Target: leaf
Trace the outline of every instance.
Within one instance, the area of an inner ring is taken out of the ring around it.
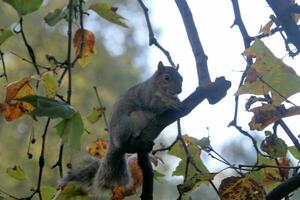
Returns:
[[[42,186],[40,190],[42,197],[43,200],[52,200],[55,195],[56,191],[57,191],[56,188],[54,188],[50,186]]]
[[[137,193],[137,189],[142,186],[143,182],[143,175],[142,170],[138,164],[137,154],[133,154],[127,158],[128,167],[132,177],[132,180],[129,185],[126,185],[126,187],[122,186],[116,186],[112,188],[112,195],[111,200],[123,200],[126,196],[130,196]]]
[[[125,22],[125,18],[121,16],[117,13],[117,7],[113,7],[113,6],[107,3],[97,3],[92,5],[88,8],[94,11],[100,16],[105,19],[111,22],[126,28],[128,28],[128,26]]]
[[[300,153],[296,147],[295,146],[292,146],[288,147],[288,149],[295,159],[296,158],[298,160],[300,160]]]
[[[239,200],[243,199],[254,200],[265,200],[266,198],[266,194],[262,186],[257,182],[251,178],[249,177],[232,177],[234,176],[223,179],[219,188],[220,195],[222,200]]]
[[[0,46],[9,38],[12,36],[13,36],[13,31],[9,28],[0,28]]]
[[[81,187],[76,184],[72,182],[70,182],[63,187],[61,192],[57,198],[57,200],[71,200],[69,199],[76,200],[87,200],[89,199],[88,195]]]
[[[273,24],[273,22],[271,19],[269,22],[262,27],[260,29],[259,33],[264,33],[269,35],[273,34],[271,32],[271,28]]]
[[[195,140],[195,143],[200,146],[200,148],[205,150],[211,148],[210,144],[210,140],[209,137],[203,137],[203,138],[199,140]]]
[[[28,95],[30,96],[26,96],[19,99],[18,100],[24,101],[29,103],[35,107],[31,114],[35,116],[45,116],[53,118],[57,118],[60,117],[65,119],[69,119],[73,116],[75,112],[73,108],[68,104],[64,102],[44,97],[40,96],[32,95]]]
[[[256,73],[257,79],[251,82],[247,81],[240,87],[236,93],[237,95],[246,94],[265,95],[271,92],[272,98],[272,104],[276,106],[280,105],[284,101],[292,95],[300,92],[300,78],[292,68],[283,63],[280,59],[276,58],[273,54],[264,44],[260,39],[256,39],[253,45],[249,48],[245,50],[243,54],[246,56],[256,58],[255,63],[251,67],[251,73]]]
[[[43,2],[43,0],[30,0],[30,4],[28,1],[29,0],[2,0],[5,2],[11,5],[19,14],[20,15],[25,15],[33,12],[39,9]]]
[[[198,187],[199,187],[200,184],[205,181],[209,181],[213,180],[216,173],[209,173],[203,174],[197,173],[192,176],[193,177],[188,178],[186,182],[182,184],[177,185],[178,190],[180,193],[181,194],[192,191]]]
[[[21,80],[17,81],[11,83],[6,86],[6,96],[5,101],[6,103],[10,103],[10,101],[14,100],[19,91],[27,84],[28,84],[30,80],[31,79],[26,77]]]
[[[85,29],[83,31],[83,47],[79,61],[78,61],[81,66],[83,67],[87,65],[89,61],[90,56],[93,54],[95,54],[95,38],[94,33],[90,31]],[[75,34],[73,39],[73,43],[74,47],[76,50],[76,55],[79,55],[82,41],[82,30],[80,29],[78,29]]]
[[[249,176],[259,183],[266,189],[270,190],[276,187],[282,180],[279,169],[275,168],[263,168],[258,171],[256,171],[250,172]],[[258,164],[261,165],[271,165],[275,166],[277,165],[275,159],[266,158],[260,155],[259,156],[258,158],[259,160]]]
[[[92,112],[88,114],[87,119],[90,123],[94,124],[95,123],[100,119],[105,111],[105,108],[98,107],[94,107]]]
[[[175,170],[172,174],[174,176],[183,176],[185,172],[186,162],[187,156],[185,153],[183,148],[180,143],[176,143],[172,148],[169,153],[170,154],[182,159],[179,163]],[[194,160],[195,163],[200,169],[203,173],[209,173],[208,169],[206,168],[201,159],[200,156],[201,151],[196,144],[192,143],[191,145],[188,145],[188,148],[189,152]],[[198,173],[192,165],[190,163],[189,168],[189,170],[188,171],[190,176],[195,175],[193,174]]]
[[[251,109],[250,111],[254,113],[254,115],[249,123],[249,126],[251,130],[256,130],[260,131],[267,127],[269,125],[280,119],[300,114],[300,106],[295,106],[291,107],[287,110],[284,105],[276,106],[269,104],[263,104],[262,106]]]
[[[57,133],[57,135],[61,137],[63,142],[72,148],[79,150],[80,150],[81,146],[81,135],[83,134],[84,130],[83,122],[81,116],[79,112],[75,112],[70,119],[64,119],[55,126]]]
[[[56,8],[54,11],[50,12],[43,18],[46,23],[50,26],[54,26],[68,15],[67,14],[63,9]]]
[[[42,82],[46,92],[47,96],[47,97],[52,98],[54,98],[58,89],[59,89],[58,83],[54,76],[52,72],[47,72],[42,75]]]
[[[108,146],[107,141],[100,139],[95,139],[97,140],[93,141],[86,146],[86,150],[90,155],[100,158],[104,157],[105,153],[106,155],[107,148]]]
[[[34,109],[32,105],[23,101],[21,101],[15,100],[21,98],[28,95],[33,95],[36,93],[33,89],[29,84],[29,78],[25,78],[21,80],[11,83],[10,84],[6,86],[6,93],[5,100],[4,104],[0,104],[0,110],[7,121],[12,121],[17,119],[23,115],[24,114],[29,113]]]
[[[276,134],[271,134],[273,135],[268,136],[262,141],[261,146],[262,151],[266,152],[269,155],[273,158],[284,157],[285,157],[287,152],[288,148],[284,140],[278,138]]]
[[[15,166],[7,168],[6,173],[10,176],[20,181],[23,181],[27,179],[27,177],[24,170],[18,165]]]
[[[166,175],[156,170],[153,170],[154,175],[154,179],[156,180],[160,180],[158,179],[165,176]]]

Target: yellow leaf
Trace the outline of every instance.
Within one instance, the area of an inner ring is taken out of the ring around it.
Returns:
[[[125,21],[125,18],[121,16],[117,13],[118,8],[111,5],[107,3],[97,3],[90,6],[90,8],[91,10],[95,11],[98,15],[111,22],[121,26],[125,28],[128,28],[128,26]]]
[[[43,74],[42,77],[43,86],[44,86],[47,96],[47,97],[52,98],[54,98],[58,89],[59,88],[58,83],[54,76],[52,72],[47,72]]]
[[[222,200],[239,200],[243,199],[260,200],[265,200],[266,196],[265,192],[262,186],[257,182],[253,179],[249,177],[232,177],[234,176],[223,179],[219,188],[220,195]]]
[[[87,65],[89,61],[91,55],[96,53],[95,46],[95,37],[93,33],[90,31],[85,29],[84,28],[83,33],[81,29],[78,29],[75,34],[73,39],[73,43],[74,47],[76,50],[76,55],[78,55],[81,53],[79,61],[78,61],[81,66],[83,67]],[[82,34],[84,35],[83,38],[83,47],[82,52],[80,52],[82,41]]]
[[[86,146],[86,150],[90,155],[101,158],[106,154],[107,148],[107,141],[99,139],[96,140],[90,143]]]

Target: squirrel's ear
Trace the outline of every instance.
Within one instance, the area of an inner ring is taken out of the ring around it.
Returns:
[[[159,73],[163,72],[164,70],[164,66],[161,60],[158,64],[158,69]]]

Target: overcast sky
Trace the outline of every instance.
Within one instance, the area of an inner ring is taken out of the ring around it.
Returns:
[[[230,28],[234,20],[232,5],[230,0],[215,0],[209,1],[187,0],[193,14],[195,23],[198,29],[199,36],[205,52],[208,57],[208,64],[210,73],[212,80],[219,76],[224,76],[232,82],[232,86],[224,99],[216,105],[209,105],[206,101],[202,103],[190,114],[186,117],[182,119],[183,132],[198,138],[207,136],[207,131],[206,127],[209,127],[209,133],[213,145],[217,147],[230,140],[244,138],[242,135],[233,128],[228,128],[227,125],[233,119],[234,105],[234,94],[237,90],[238,85],[242,72],[245,68],[246,63],[244,59],[241,55],[244,49],[241,35],[237,27]],[[159,42],[170,52],[174,62],[180,64],[180,72],[183,76],[184,80],[183,85],[183,92],[180,96],[182,100],[197,87],[197,78],[194,58],[185,32],[181,17],[174,0],[153,0],[144,2],[150,7],[151,20],[154,27],[160,30]],[[250,36],[257,35],[261,26],[267,23],[272,12],[265,1],[257,0],[240,0],[240,5],[242,17]],[[294,60],[289,58],[279,34],[263,40],[278,58],[283,58],[283,61],[295,69],[300,75],[299,55]],[[240,108],[238,122],[244,129],[249,130],[248,123],[251,120],[252,114],[245,111],[244,106],[248,95],[244,95],[240,100]],[[154,47],[150,47],[150,66],[154,66],[153,71],[159,60],[163,60],[167,65],[168,62],[164,55]],[[299,134],[298,124],[300,117],[296,116],[285,120],[295,134]],[[291,100],[298,105],[300,100],[299,95],[294,95]],[[290,140],[284,134],[278,134],[289,144],[291,144]],[[168,135],[176,134],[176,129],[169,128]],[[252,146],[250,141],[245,137],[246,145]],[[271,125],[265,130],[272,130]]]

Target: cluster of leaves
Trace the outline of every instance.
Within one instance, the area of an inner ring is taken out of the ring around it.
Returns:
[[[125,19],[117,13],[117,8],[107,3],[95,3],[84,9],[85,2],[80,0],[75,0],[66,7],[56,9],[52,12],[48,13],[44,18],[45,23],[50,26],[54,26],[63,21],[69,23],[80,24],[73,37],[73,46],[75,50],[74,61],[71,60],[71,54],[64,62],[60,62],[53,56],[46,55],[49,62],[48,66],[41,67],[35,59],[34,51],[30,46],[27,41],[24,41],[28,49],[33,65],[38,67],[37,74],[33,74],[28,77],[24,77],[20,80],[9,83],[5,86],[5,96],[4,100],[0,105],[0,111],[3,117],[8,121],[14,121],[25,115],[29,115],[34,121],[38,121],[40,117],[46,117],[50,120],[55,119],[60,120],[54,127],[63,144],[68,146],[73,149],[77,150],[81,150],[81,137],[85,131],[83,118],[80,113],[70,104],[71,94],[69,91],[63,91],[62,81],[67,70],[71,71],[77,61],[81,67],[87,66],[92,55],[96,53],[95,46],[95,36],[93,32],[83,28],[83,15],[86,15],[86,11],[92,11],[96,13],[105,20],[123,27],[128,28]],[[24,34],[23,39],[26,40],[25,35],[22,29],[22,24],[23,16],[28,15],[39,10],[43,3],[43,0],[34,0],[29,3],[25,0],[5,0],[4,2],[13,7],[18,14],[20,21],[18,25],[13,27],[4,27],[0,29],[0,46],[10,38],[16,37],[16,34],[20,33]],[[37,194],[43,199],[51,199],[54,195],[56,191],[55,187],[43,186],[42,187],[39,182],[38,186],[30,198]],[[7,168],[7,174],[12,177],[20,181],[26,181],[28,178],[24,169],[21,166],[18,165]],[[92,112],[86,117],[88,122],[93,123],[98,121],[105,111],[104,107],[101,105],[94,108]],[[75,186],[69,186],[65,196],[63,193],[59,199],[69,199],[69,193],[73,193],[80,189]],[[4,197],[13,198],[13,196],[0,192],[0,198]],[[44,166],[40,162],[40,172]],[[70,10],[76,13],[70,15]],[[98,155],[93,153],[93,151],[88,150],[91,154]],[[41,153],[40,161],[44,159]],[[68,100],[64,100],[66,94]],[[72,86],[68,85],[69,90]],[[103,155],[102,151],[99,155]],[[40,181],[42,175],[40,173]],[[20,30],[15,30],[20,27]],[[72,35],[67,36],[72,38]],[[71,43],[68,47],[71,48]],[[5,69],[4,63],[3,68]]]
[[[65,93],[68,100],[63,99],[61,81],[66,71],[71,71],[77,61],[82,67],[87,66],[92,55],[96,53],[95,44],[95,36],[93,32],[83,28],[82,16],[85,15],[85,10],[90,10],[96,13],[104,19],[123,27],[128,28],[125,19],[117,13],[117,8],[105,3],[99,3],[93,4],[84,10],[82,6],[83,1],[74,0],[74,2],[63,8],[58,8],[44,16],[44,21],[50,26],[55,26],[64,20],[70,24],[79,22],[80,27],[75,33],[73,38],[73,46],[75,50],[74,60],[67,59],[63,63],[48,55],[49,65],[31,76],[8,84],[5,89],[6,93],[4,101],[0,105],[0,112],[7,121],[14,121],[25,115],[30,115],[34,121],[47,116],[49,120],[56,118],[60,121],[54,126],[57,134],[64,144],[74,149],[80,150],[81,146],[80,141],[85,129],[82,115],[70,105],[70,90]],[[300,154],[296,146],[287,146],[284,140],[280,139],[275,132],[265,131],[265,138],[259,147],[263,153],[259,152],[258,161],[254,166],[242,166],[237,167],[229,163],[213,149],[208,138],[198,139],[186,135],[182,136],[169,148],[169,154],[178,157],[180,160],[171,176],[183,176],[185,181],[177,186],[181,199],[190,199],[190,193],[198,188],[202,184],[210,183],[218,173],[212,173],[206,167],[200,157],[203,152],[213,155],[236,171],[240,176],[224,178],[218,190],[221,199],[227,200],[250,199],[258,200],[266,198],[266,192],[271,190],[279,184],[288,179],[290,175],[290,171],[299,168],[291,166],[291,162],[287,157],[288,152],[292,154],[295,159],[300,160]],[[246,81],[237,91],[236,95],[249,94],[255,95],[246,103],[246,109],[254,113],[253,119],[249,122],[250,129],[260,131],[282,118],[300,114],[299,106],[285,107],[289,97],[299,92],[300,78],[292,68],[283,63],[281,59],[276,58],[260,39],[256,39],[252,46],[244,51],[242,55],[256,59],[255,63],[251,65],[246,74]],[[127,159],[128,164],[133,180],[130,186],[124,187],[120,186],[112,188],[111,200],[119,200],[136,193],[137,189],[143,184],[143,175],[136,155],[130,155]],[[3,0],[16,10],[20,18],[37,10],[41,7],[43,0],[35,0],[29,3],[24,0]],[[62,187],[57,196],[58,200],[71,199],[90,199],[89,195],[78,186],[72,183],[68,183]],[[101,158],[105,155],[108,144],[105,140],[98,139],[86,146],[87,152],[93,156]],[[37,185],[38,187],[33,194],[39,193],[41,199],[51,199],[56,193],[55,187]],[[105,109],[99,100],[99,107],[93,107],[93,111],[85,118],[91,123],[97,122],[100,118],[105,116]],[[28,179],[24,169],[18,165],[7,168],[7,174],[20,181]],[[17,32],[8,27],[0,28],[0,46]],[[270,34],[273,21],[269,23],[261,29],[262,33]],[[262,100],[267,103],[262,103],[259,107],[251,108],[253,104]],[[160,158],[151,155],[152,162],[155,166]],[[165,175],[155,171],[156,179]],[[70,15],[70,10],[74,11],[79,15],[79,19],[76,14]],[[42,82],[43,92],[37,89]],[[29,48],[29,54],[33,57],[33,50]],[[299,15],[295,15],[295,20],[298,21]],[[32,63],[37,66],[36,61],[32,59]],[[0,193],[0,198],[7,195]],[[263,99],[258,95],[264,95]],[[42,154],[40,160],[44,160]],[[61,73],[62,77],[57,76]],[[35,83],[36,87],[31,86]]]

